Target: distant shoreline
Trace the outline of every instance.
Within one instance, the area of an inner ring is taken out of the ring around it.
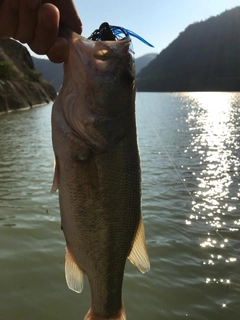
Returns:
[[[13,113],[11,112],[26,111],[34,108],[41,107],[54,102],[55,101],[50,100],[52,101],[40,103],[39,104],[35,104],[31,106],[30,105],[27,107],[20,108],[16,109],[11,109],[6,111],[0,112],[0,116],[4,114]]]
[[[215,93],[239,93],[240,91],[234,90],[204,90],[198,90],[180,91],[174,90],[176,91],[151,91],[143,90],[141,91],[137,90],[137,93],[212,93],[210,92]]]

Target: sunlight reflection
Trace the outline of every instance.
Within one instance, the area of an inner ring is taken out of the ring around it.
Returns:
[[[186,220],[186,224],[192,227],[194,223],[203,223],[209,226],[211,230],[206,237],[201,240],[200,247],[206,251],[209,257],[203,261],[204,268],[216,269],[216,265],[224,263],[229,265],[237,262],[234,250],[229,240],[230,233],[239,232],[240,228],[240,219],[236,219],[237,208],[236,203],[239,199],[240,194],[238,180],[240,168],[240,162],[237,151],[240,147],[239,130],[237,115],[238,104],[233,103],[234,97],[234,93],[196,93],[186,94],[189,104],[188,117],[187,121],[189,130],[192,138],[191,143],[191,148],[184,150],[189,153],[192,160],[193,165],[185,168],[195,176],[197,187],[193,194],[193,199],[197,200],[192,202],[192,212]],[[206,283],[221,283],[230,284],[230,279],[218,279],[207,277]],[[221,306],[226,308],[226,303]]]
[[[208,278],[207,277],[205,281],[208,285],[208,283],[220,283],[229,285],[230,283],[230,279],[220,279],[212,278],[214,279]]]
[[[193,196],[201,200],[193,204],[193,210],[201,214],[206,211],[206,224],[210,224],[213,228],[220,229],[223,225],[221,216],[225,215],[224,208],[228,212],[235,211],[237,207],[226,204],[223,208],[222,200],[229,197],[229,189],[233,181],[231,171],[237,172],[240,165],[239,159],[234,155],[234,149],[238,146],[233,133],[235,129],[232,119],[234,112],[232,104],[232,93],[194,93],[188,94],[191,101],[191,110],[188,114],[188,118],[189,130],[194,132],[191,144],[194,152],[200,156],[202,166],[201,170],[196,178],[198,182],[198,189]],[[190,224],[191,220],[195,219],[195,215],[191,215],[190,220],[186,220],[186,224]],[[203,241],[202,245],[203,247],[207,244]],[[189,166],[187,170],[192,170]],[[239,224],[235,220],[234,224]]]

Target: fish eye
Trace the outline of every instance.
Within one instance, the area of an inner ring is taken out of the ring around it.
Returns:
[[[132,85],[132,84],[134,80],[134,75],[129,71],[124,71],[121,75],[120,79],[122,84],[125,86],[129,86]]]

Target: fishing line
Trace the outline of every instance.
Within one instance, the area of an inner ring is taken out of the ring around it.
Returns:
[[[88,38],[94,41],[98,41],[100,40],[104,41],[109,40],[120,40],[125,37],[131,37],[131,36],[136,38],[148,46],[153,47],[153,45],[148,42],[140,36],[134,32],[130,30],[123,27],[110,25],[106,21],[100,25],[100,27],[93,32]],[[148,120],[161,146],[168,158],[173,168],[185,189],[187,193],[190,197],[192,201],[196,204],[198,203],[193,194],[189,190],[185,182],[181,176],[178,170],[160,137],[153,123],[150,118],[148,112],[147,114]],[[224,241],[224,237],[219,233],[218,229],[213,227],[214,226],[209,225],[212,230],[214,230],[217,235]],[[142,104],[145,109],[145,107],[141,96],[138,91],[138,93],[139,97]],[[230,243],[227,244],[235,251],[239,252],[239,250],[234,248]],[[203,212],[200,207],[200,212],[204,217]],[[130,52],[134,53],[133,49],[130,48]]]
[[[177,169],[177,168],[168,152],[165,147],[153,123],[147,112],[147,116],[149,123],[150,123],[153,130],[157,138],[160,145],[166,154],[172,166],[176,173],[183,185],[186,191],[192,200],[193,201],[196,203],[196,201],[194,197],[189,190],[187,186],[181,176]],[[138,93],[138,95],[143,106],[145,108],[142,98],[140,94],[141,93],[137,91]]]
[[[181,176],[169,153],[168,152],[157,131],[150,117],[148,112],[147,115],[148,120],[159,143],[162,148],[167,156],[173,168],[185,189],[187,193],[190,197],[192,201],[196,204],[198,203],[198,202],[191,192],[189,190],[185,182]],[[218,229],[217,229],[212,226],[208,224],[208,226],[211,229],[224,241],[226,239],[219,233]],[[137,90],[136,90],[140,99],[143,108],[145,108],[140,92]],[[227,244],[227,245],[233,249],[234,251],[239,253],[239,249],[234,248],[228,241]],[[199,208],[200,213],[204,216],[203,212],[201,208]]]

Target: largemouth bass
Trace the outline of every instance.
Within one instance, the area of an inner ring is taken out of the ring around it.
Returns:
[[[61,217],[61,225],[66,241],[65,273],[68,287],[77,292],[82,292],[84,274],[86,274],[90,284],[91,292],[91,307],[84,320],[126,319],[125,313],[122,301],[122,286],[125,264],[127,257],[143,273],[149,270],[149,260],[146,248],[144,230],[141,214],[141,189],[140,164],[136,133],[135,110],[135,81],[134,64],[129,49],[130,41],[128,37],[118,41],[93,41],[72,33],[70,41],[69,61],[64,65],[64,78],[61,90],[53,106],[52,115],[52,137],[55,156],[55,172],[52,191],[59,190],[59,197]]]

